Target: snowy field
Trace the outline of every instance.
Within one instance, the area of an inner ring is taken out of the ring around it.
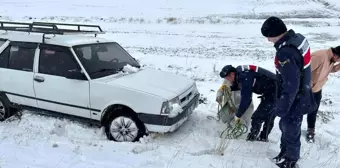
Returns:
[[[238,140],[229,140],[224,156],[213,155],[211,152],[219,142],[219,133],[225,126],[212,120],[207,120],[207,115],[216,115],[217,105],[214,100],[216,92],[222,81],[217,74],[224,65],[254,64],[259,65],[274,72],[274,47],[261,35],[260,27],[266,17],[273,15],[282,17],[289,27],[305,35],[308,39],[313,50],[340,45],[340,2],[336,0],[214,0],[207,1],[195,0],[180,1],[150,0],[139,1],[135,0],[117,2],[108,0],[2,0],[0,4],[0,19],[16,21],[45,21],[100,24],[108,33],[103,36],[116,40],[146,67],[159,69],[180,74],[196,80],[200,91],[206,100],[194,112],[190,119],[175,132],[155,137],[149,136],[136,143],[117,143],[107,140],[101,129],[68,120],[36,115],[32,112],[25,111],[21,120],[0,123],[0,168],[7,168],[135,168],[265,168],[277,167],[269,160],[279,152],[280,133],[277,118],[273,132],[269,135],[270,142],[246,142],[243,137]],[[339,96],[340,91],[336,86],[340,86],[339,73],[331,75],[323,91],[323,98],[317,123],[316,143],[312,144],[305,143],[306,120],[303,121],[301,143],[302,141],[300,168],[322,167],[327,168],[340,168],[339,158],[340,138]],[[259,101],[254,94],[254,100],[256,107]]]

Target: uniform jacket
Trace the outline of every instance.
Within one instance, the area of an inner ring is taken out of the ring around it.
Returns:
[[[241,117],[245,112],[249,106],[252,101],[252,93],[255,93],[262,96],[265,99],[273,100],[274,102],[275,96],[276,85],[275,78],[275,74],[263,68],[257,66],[251,65],[243,65],[237,67],[236,79],[231,88],[233,92],[234,91],[240,90],[241,92],[241,99],[239,107],[237,112],[236,113],[236,117]]]
[[[281,39],[274,44],[274,46],[277,50],[275,59],[276,73],[278,85],[277,90],[277,97],[275,115],[280,116],[278,117],[292,116],[296,115],[300,116],[309,112],[316,107],[315,101],[312,95],[312,91],[310,86],[311,76],[311,70],[310,66],[311,62],[311,57],[309,44],[306,38],[300,34],[296,33],[292,30],[289,30]]]
[[[314,52],[311,54],[312,58],[311,64],[312,76],[311,86],[314,93],[320,91],[328,79],[328,75],[333,72],[336,72],[340,70],[340,64],[334,66],[335,61],[331,61],[331,60],[333,56],[331,49],[322,49],[324,50],[319,50]]]

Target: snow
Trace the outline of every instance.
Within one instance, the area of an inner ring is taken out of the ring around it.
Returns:
[[[128,64],[127,65],[123,67],[123,71],[127,73],[135,73],[139,71],[139,68],[134,67]]]
[[[340,8],[340,4],[339,1],[335,0],[320,0],[319,2],[323,3],[323,5],[327,6],[327,7],[335,9],[339,9]]]
[[[25,110],[21,119],[0,123],[0,167],[5,168],[17,168],[28,167],[33,168],[52,167],[93,168],[98,167],[133,168],[166,168],[175,167],[216,168],[220,167],[229,168],[253,167],[270,168],[275,166],[269,159],[279,152],[280,133],[277,117],[268,143],[258,142],[248,142],[244,140],[246,134],[237,140],[228,140],[224,156],[212,155],[213,151],[220,141],[219,134],[227,126],[212,120],[208,120],[206,116],[217,115],[217,106],[215,99],[216,91],[222,82],[217,72],[225,65],[253,64],[262,66],[274,72],[273,56],[275,52],[272,44],[262,37],[260,27],[266,17],[272,14],[283,17],[288,27],[304,34],[308,39],[313,50],[339,45],[340,34],[339,13],[340,3],[336,0],[214,0],[207,1],[199,0],[173,1],[157,0],[138,1],[134,0],[120,2],[105,0],[89,1],[67,0],[3,0],[0,6],[0,19],[18,21],[44,21],[99,24],[107,31],[107,35],[98,35],[118,41],[133,56],[140,61],[143,68],[153,68],[180,74],[196,80],[199,91],[206,99],[205,103],[199,105],[190,118],[175,132],[162,135],[151,135],[136,143],[118,143],[107,140],[102,129],[86,124],[64,119],[41,116]],[[317,123],[316,143],[310,145],[303,140],[306,130],[306,119],[304,119],[302,129],[300,167],[340,167],[338,150],[340,145],[339,116],[339,73],[331,74],[323,90],[323,98]],[[259,101],[254,94],[254,105],[258,105]]]
[[[181,113],[183,112],[183,110],[179,104],[178,103],[174,103],[169,105],[171,105],[171,107],[172,111],[170,112],[169,117],[171,118],[175,117]]]

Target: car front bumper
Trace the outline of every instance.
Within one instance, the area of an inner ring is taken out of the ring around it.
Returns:
[[[194,109],[198,106],[199,102],[199,94],[196,94],[194,98],[186,105],[182,107],[183,111],[179,114],[176,116],[171,118],[165,115],[158,115],[150,114],[138,113],[138,116],[140,120],[144,123],[148,131],[153,132],[165,133],[166,132],[172,132],[174,131],[182,125],[188,118],[192,113]]]

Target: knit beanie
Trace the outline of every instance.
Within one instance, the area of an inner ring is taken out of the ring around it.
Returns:
[[[334,54],[338,56],[339,58],[340,56],[340,46],[338,46],[334,48],[332,47],[331,49],[333,53]]]
[[[261,28],[261,32],[263,36],[268,37],[276,37],[286,32],[287,30],[286,26],[283,21],[279,18],[274,16],[272,16],[267,19],[266,19]]]

